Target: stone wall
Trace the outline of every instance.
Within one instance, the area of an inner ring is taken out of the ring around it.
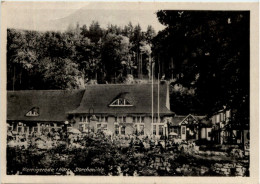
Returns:
[[[161,157],[157,156],[150,160],[149,165],[150,168],[158,170],[165,171],[169,172],[171,169],[171,165],[169,161],[169,158],[165,157]]]
[[[219,163],[215,163],[215,164],[211,166],[213,167],[211,169],[215,172],[221,175],[232,176],[232,175],[235,176],[245,176],[247,171],[247,168],[243,166],[239,163],[225,163],[223,164]]]

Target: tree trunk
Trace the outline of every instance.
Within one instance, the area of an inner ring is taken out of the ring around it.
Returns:
[[[141,78],[143,79],[142,66],[142,54],[140,54],[140,70]]]
[[[16,69],[14,64],[14,68],[13,79],[13,90],[14,92],[15,82],[15,69]]]

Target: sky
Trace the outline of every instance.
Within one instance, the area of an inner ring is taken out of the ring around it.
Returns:
[[[97,21],[100,23],[101,27],[106,28],[110,24],[118,25],[122,27],[127,24],[131,21],[134,26],[139,23],[143,30],[147,30],[146,29],[148,25],[152,25],[156,31],[162,30],[164,26],[160,24],[155,13],[159,10],[151,5],[144,6],[144,4],[136,3],[127,4],[123,3],[111,3],[102,2],[104,3],[90,2],[79,2],[75,3],[69,2],[5,2],[2,6],[8,10],[6,15],[7,25],[8,28],[13,28],[31,30],[45,31],[49,30],[62,31],[67,29],[70,24],[74,26],[78,23],[82,26],[83,24],[90,25],[92,21]]]

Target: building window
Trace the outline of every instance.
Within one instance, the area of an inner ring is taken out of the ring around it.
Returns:
[[[103,126],[103,130],[107,131],[107,127],[108,127],[107,123],[104,123]]]
[[[136,117],[134,115],[133,119],[133,123],[137,122],[136,121]]]
[[[122,126],[121,129],[121,135],[125,135],[125,126]]]
[[[134,134],[137,135],[138,131],[137,124],[135,124],[134,127]]]
[[[135,127],[135,132],[136,130],[135,134],[140,135],[144,135],[144,124],[142,123],[143,124],[139,123],[137,123],[133,126]]]
[[[79,127],[79,131],[83,132],[85,125],[84,124],[80,124]]]
[[[141,122],[140,121],[140,117],[137,117],[137,123]]]
[[[224,121],[223,120],[223,113],[220,113],[220,122]]]
[[[162,116],[160,119],[160,122],[163,122],[164,120]],[[167,119],[167,122],[169,122],[169,119]]]
[[[153,135],[156,135],[156,125],[153,125]]]
[[[208,132],[208,137],[211,137],[211,132]]]
[[[185,134],[186,132],[186,127],[182,127],[182,134]]]
[[[169,132],[175,132],[175,128],[173,127],[169,127]]]
[[[107,129],[107,123],[103,122],[102,123],[98,123],[97,126],[97,132],[106,131]]]
[[[144,135],[144,125],[140,125],[140,135]]]
[[[176,126],[174,129],[173,127],[173,132],[176,133],[178,133],[178,128]]]
[[[118,105],[122,106],[123,104],[124,106],[124,100],[122,99],[118,99]]]
[[[124,124],[126,121],[126,117],[124,115],[123,120]]]
[[[18,129],[18,133],[21,133],[22,131],[22,127],[19,126]]]
[[[33,133],[33,127],[29,127],[29,134]]]
[[[116,107],[121,107],[130,106],[134,106],[126,99],[120,98],[118,99],[117,99],[110,104],[109,106]]]
[[[37,107],[33,107],[31,110],[26,113],[26,116],[31,116],[31,117],[35,116],[39,116],[39,108]]]
[[[141,117],[141,121],[143,124],[144,120],[144,117]]]
[[[99,122],[97,125],[97,132],[101,132],[101,124]]]
[[[80,118],[80,122],[87,122],[87,117],[85,116],[81,116]]]
[[[18,133],[22,133],[23,125],[21,122],[19,122],[17,127],[17,131]]]
[[[24,129],[24,133],[28,133],[27,132],[29,133],[28,129],[30,128],[25,126]]]
[[[119,133],[119,125],[117,123],[115,126],[115,134],[118,135]]]
[[[163,135],[163,130],[164,126],[163,125],[159,125],[159,135]]]
[[[33,127],[33,132],[38,132],[38,128],[37,127]]]

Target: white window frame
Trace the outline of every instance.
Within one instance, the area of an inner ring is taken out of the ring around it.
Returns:
[[[33,110],[32,108],[31,110],[26,113],[26,116],[30,117],[34,117],[39,116],[39,113],[38,113],[34,111]]]
[[[116,121],[114,124],[114,130],[116,125],[120,128],[117,130],[119,130],[118,134],[115,134],[116,135],[126,135],[126,126],[123,125],[119,125],[118,121],[117,123]],[[125,128],[125,134],[121,134],[121,128],[124,126]],[[115,133],[115,129],[114,132]]]
[[[165,129],[164,125],[158,125],[158,134],[159,136],[164,136],[165,134]],[[162,134],[160,135],[160,127],[162,127]]]
[[[96,127],[97,133],[99,129],[101,130],[106,130],[104,131],[108,130],[108,124],[107,122],[98,122],[97,124],[96,122]],[[104,129],[104,125],[106,125],[107,128],[105,129]],[[98,125],[100,125],[100,128],[98,128]]]
[[[108,106],[115,107],[129,107],[133,106],[127,99],[119,98],[115,100]],[[123,104],[119,104],[119,100],[123,100]],[[127,101],[129,104],[126,104]]]
[[[161,122],[160,123],[153,123],[153,126],[155,125],[156,126],[156,134],[154,134],[154,132],[152,132],[153,135],[159,136],[159,126],[163,126],[163,135],[165,135],[165,129],[164,126],[165,126],[165,123]],[[167,127],[167,131],[168,131],[168,127]],[[154,129],[154,126],[153,129]],[[154,130],[153,131],[154,131]]]
[[[157,135],[157,125],[155,124],[152,125],[153,127],[152,126],[153,130],[152,135]]]
[[[22,122],[18,122],[17,126],[17,133],[24,133],[24,127]],[[20,128],[21,128],[21,132],[18,131],[19,129]]]
[[[117,135],[121,135],[120,126],[118,122],[115,122],[114,125],[114,134]],[[118,134],[116,134],[116,124],[118,127]]]
[[[34,126],[32,129],[32,132],[30,133],[36,132],[36,134],[39,130],[38,126]],[[36,128],[37,131],[35,131]]]
[[[119,125],[120,135],[126,135],[126,126],[120,126]],[[124,134],[122,134],[122,128],[124,127]]]
[[[141,128],[139,127],[143,126],[144,127],[143,130],[144,133],[141,135],[145,135],[145,124],[142,122],[136,122],[134,125],[134,126],[137,130],[141,130]],[[137,131],[139,133],[142,131]],[[135,132],[134,131],[134,133],[135,133]]]
[[[145,119],[145,117],[143,116],[135,116],[132,118],[136,118],[134,119],[136,120],[131,122],[136,123],[141,124],[139,123],[144,123]]]
[[[136,115],[135,117],[134,115],[132,118],[132,123],[136,123],[137,119]]]
[[[83,131],[85,131],[87,127],[88,129],[89,125],[89,122],[79,122],[79,126],[83,127]]]
[[[80,117],[80,122],[88,122],[88,117],[83,115],[81,116]]]

